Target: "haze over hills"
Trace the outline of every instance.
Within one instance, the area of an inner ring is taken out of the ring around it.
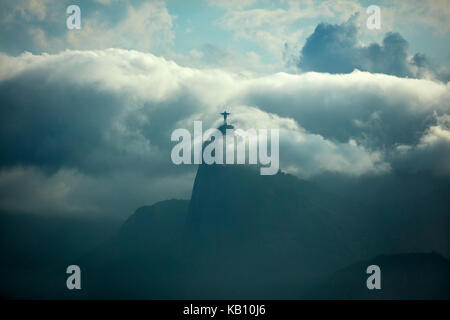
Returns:
[[[346,267],[359,261],[367,261],[381,254],[419,251],[425,246],[417,247],[413,232],[418,226],[412,221],[394,232],[383,229],[387,222],[376,213],[377,208],[323,190],[315,184],[281,172],[273,176],[261,176],[253,166],[200,165],[195,180],[191,200],[168,200],[138,209],[125,223],[115,236],[77,262],[83,269],[84,289],[75,295],[65,291],[62,296],[69,298],[198,298],[305,298],[330,296],[335,297],[363,298],[368,296],[356,286],[353,292],[326,291],[326,280],[336,284],[334,289],[351,278],[364,286],[367,275],[362,268]],[[407,277],[412,286],[424,270],[423,265],[415,266],[408,255],[394,255],[392,259],[409,270]],[[446,279],[449,273],[448,260],[432,255],[430,271],[435,267],[440,271],[436,277]],[[415,297],[445,297],[441,286],[431,290],[419,285]],[[389,280],[402,274],[402,268],[389,269]],[[397,291],[390,292],[389,297],[393,298],[406,296],[401,286]],[[437,239],[424,239],[432,249]],[[341,269],[345,271],[329,277]]]
[[[0,296],[6,298],[17,298],[24,299],[41,298],[49,296],[52,279],[55,278],[55,274],[59,274],[65,277],[65,269],[78,257],[91,250],[116,233],[120,227],[121,221],[104,219],[87,219],[76,217],[51,215],[42,217],[35,214],[0,212],[0,250],[1,254],[0,275]]]

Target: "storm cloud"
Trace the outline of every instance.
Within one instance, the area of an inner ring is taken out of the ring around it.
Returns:
[[[435,65],[423,54],[417,53],[410,57],[408,50],[409,45],[399,32],[387,32],[381,44],[374,42],[367,45],[362,44],[358,36],[358,28],[356,24],[357,14],[342,24],[334,24],[322,23],[318,24],[314,31],[307,39],[301,51],[297,61],[297,67],[303,71],[312,71],[334,73],[350,73],[356,69],[373,73],[380,73],[393,75],[401,77],[437,79],[446,82],[450,79],[450,72],[446,68]]]

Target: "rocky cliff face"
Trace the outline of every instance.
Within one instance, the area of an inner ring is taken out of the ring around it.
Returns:
[[[191,256],[196,257],[194,262],[212,260],[197,267],[206,271],[213,269],[240,279],[240,273],[246,274],[247,279],[254,278],[254,282],[273,282],[281,286],[289,283],[293,286],[317,278],[364,257],[368,257],[376,251],[378,245],[370,233],[370,221],[362,222],[358,212],[365,209],[359,204],[322,191],[313,184],[281,172],[273,176],[261,176],[256,166],[220,165],[200,165],[196,176],[187,217],[186,242]]]

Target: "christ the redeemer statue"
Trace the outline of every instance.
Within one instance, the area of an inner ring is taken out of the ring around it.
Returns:
[[[227,118],[230,113],[229,113],[225,111],[219,114],[223,115],[224,119],[224,123],[226,126],[227,122]]]

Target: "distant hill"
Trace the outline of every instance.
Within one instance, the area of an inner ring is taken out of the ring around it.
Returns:
[[[329,277],[319,286],[308,294],[308,298],[329,299],[450,299],[450,261],[436,253],[406,253],[408,254],[387,255],[389,256],[382,255],[370,260],[358,262],[335,273]],[[366,274],[366,268],[371,265],[379,265],[381,272],[381,290],[368,290],[366,286],[366,279],[370,276]]]

